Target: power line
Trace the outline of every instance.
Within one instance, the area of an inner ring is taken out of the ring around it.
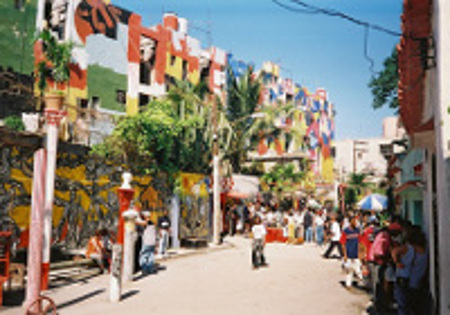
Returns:
[[[293,7],[282,3],[277,0],[272,0],[275,4],[285,9],[295,12],[307,14],[316,14],[320,13],[319,11],[315,10],[306,10],[298,8],[295,8]]]
[[[381,26],[364,21],[358,19],[336,10],[332,9],[324,8],[308,4],[301,0],[289,0],[292,2],[304,8],[304,9],[297,8],[281,3],[277,0],[272,0],[275,4],[287,10],[299,13],[316,14],[323,14],[334,17],[338,17],[346,20],[359,26],[364,27],[364,41],[363,46],[364,58],[370,63],[369,69],[372,74],[378,74],[374,69],[374,61],[369,55],[368,51],[369,33],[370,29],[376,30],[395,37],[402,36],[402,33],[396,32]]]
[[[365,21],[361,20],[339,11],[334,9],[323,8],[309,4],[301,0],[289,0],[294,3],[295,3],[304,8],[307,9],[330,16],[337,17],[341,18],[358,25],[367,27],[387,34],[396,37],[402,36],[401,32],[394,31],[382,26]],[[277,0],[273,0],[274,2]]]
[[[364,30],[364,56],[365,58],[369,63],[370,64],[369,69],[372,73],[373,75],[377,74],[374,70],[374,60],[369,56],[368,51],[369,32],[370,29],[367,25]]]

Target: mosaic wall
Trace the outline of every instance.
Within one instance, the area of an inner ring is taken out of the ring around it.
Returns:
[[[60,152],[58,156],[55,186],[55,197],[53,213],[53,242],[73,247],[83,246],[87,240],[97,229],[105,227],[114,231],[118,213],[117,189],[121,183],[122,167],[109,162],[94,159],[86,155],[66,152]],[[20,240],[19,247],[27,246],[28,240],[33,170],[33,151],[19,147],[3,146],[0,150],[1,155],[0,168],[0,218],[3,225],[12,225],[17,238]],[[145,208],[159,210],[163,207],[164,196],[168,196],[164,179],[152,178],[148,176],[140,177],[134,176],[132,185],[135,189],[138,202]]]
[[[182,173],[180,176],[180,209],[181,213],[180,218],[180,239],[193,238],[198,238],[205,239],[209,238],[211,230],[211,218],[210,195],[210,180],[208,176],[198,174]]]

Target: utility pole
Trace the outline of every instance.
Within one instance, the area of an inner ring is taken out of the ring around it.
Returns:
[[[220,164],[219,155],[218,132],[218,112],[216,98],[213,94],[212,112],[213,134],[213,240],[214,244],[220,244],[221,223],[221,219],[220,196],[220,181],[219,170]]]

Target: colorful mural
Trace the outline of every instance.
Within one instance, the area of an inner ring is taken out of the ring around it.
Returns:
[[[180,218],[180,239],[195,238],[205,239],[209,238],[211,229],[210,225],[211,221],[210,194],[209,189],[210,181],[209,176],[199,174],[183,173],[179,177],[180,193],[180,209],[181,213]]]
[[[143,27],[141,16],[113,5],[109,1],[99,0],[74,0],[72,6],[51,6],[50,12],[38,12],[37,25],[43,25],[44,16],[64,16],[64,18],[52,18],[47,21],[56,36],[63,39],[72,41],[75,45],[73,50],[70,79],[66,89],[69,106],[69,119],[73,122],[77,117],[76,107],[104,108],[134,114],[139,111],[140,106],[147,105],[151,98],[164,96],[172,83],[176,80],[187,80],[194,84],[204,80],[212,91],[223,97],[223,89],[225,82],[226,52],[214,46],[204,50],[199,40],[188,35],[188,21],[170,13],[164,15],[162,24],[151,27]],[[41,49],[38,44],[35,48],[36,63],[42,59]],[[108,96],[103,90],[108,90]]]
[[[117,189],[120,185],[123,166],[106,161],[94,159],[83,152],[79,153],[73,153],[62,148],[58,155],[55,186],[55,200],[53,212],[53,242],[71,247],[78,247],[84,245],[87,240],[97,229],[105,227],[114,230],[117,223],[118,208]],[[19,247],[25,247],[28,243],[28,232],[30,212],[33,170],[33,150],[16,146],[3,146],[1,150],[0,173],[0,216],[2,224],[12,224],[17,238],[20,240]],[[164,179],[152,178],[148,176],[134,176],[132,185],[136,190],[137,201],[145,208],[158,211],[162,208],[165,197],[169,196]]]
[[[294,83],[291,79],[281,79],[279,66],[267,61],[263,66],[263,79],[262,106],[278,106],[289,103],[294,104],[295,110],[284,117],[278,117],[276,125],[285,131],[280,136],[261,139],[258,148],[259,155],[273,155],[306,154],[311,162],[311,169],[317,181],[333,182],[333,161],[331,150],[334,139],[334,111],[333,104],[329,102],[327,92],[323,89],[319,89],[313,94],[306,88]]]

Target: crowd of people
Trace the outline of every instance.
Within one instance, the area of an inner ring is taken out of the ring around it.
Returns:
[[[309,207],[305,200],[292,207],[279,207],[273,203],[264,204],[260,202],[234,203],[227,208],[225,214],[226,221],[225,232],[230,235],[242,234],[253,239],[251,253],[252,269],[268,266],[264,250],[268,228],[280,229],[287,244],[315,243],[323,249],[322,254],[324,259],[342,259],[342,268],[346,274],[343,284],[346,289],[353,290],[360,288],[371,290],[373,298],[373,308],[380,314],[389,314],[395,312],[399,314],[426,314],[430,312],[431,305],[428,284],[428,254],[426,237],[420,226],[414,225],[409,221],[387,213],[352,211],[341,212],[333,210],[333,204],[329,202],[322,207]],[[145,274],[154,273],[154,252],[163,258],[167,253],[171,223],[167,209],[163,211],[156,224],[152,220],[150,211],[139,211],[139,216],[136,221],[138,236],[136,244],[136,266]],[[95,260],[103,271],[108,270],[111,258],[111,249],[114,238],[105,228],[96,232],[90,239],[87,246],[86,256]]]
[[[226,213],[228,235],[239,233],[253,238],[252,249],[252,268],[267,266],[264,250],[267,228],[281,228],[288,244],[316,243],[320,248],[327,244],[322,253],[324,259],[342,259],[342,268],[345,272],[344,287],[349,290],[368,289],[372,294],[372,308],[379,314],[429,314],[432,307],[428,285],[428,254],[426,237],[420,226],[411,224],[411,222],[386,212],[364,211],[359,210],[342,212],[334,211],[332,203],[326,203],[324,207],[316,208],[308,207],[308,202],[303,201],[296,208],[290,207],[282,209],[273,204],[251,203],[231,204]]]

